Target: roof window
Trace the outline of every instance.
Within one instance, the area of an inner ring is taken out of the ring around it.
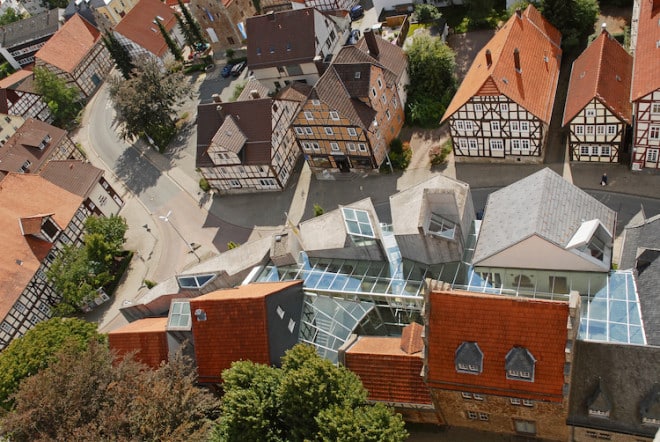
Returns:
[[[481,374],[483,370],[483,353],[476,342],[462,342],[455,352],[455,368],[458,373],[474,374],[475,375]]]
[[[524,347],[513,347],[506,355],[505,360],[506,378],[512,380],[519,380],[523,381],[534,382],[534,374],[536,358]]]

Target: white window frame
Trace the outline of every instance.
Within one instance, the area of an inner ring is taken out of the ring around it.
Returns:
[[[382,89],[383,88],[383,84],[381,79],[380,77],[377,79],[377,83],[379,87],[379,89]]]
[[[463,399],[472,399],[473,397],[471,393],[467,392],[461,392],[461,395]]]
[[[584,130],[584,126],[582,125],[576,125],[575,128],[575,134],[578,135],[584,135],[585,131]]]
[[[311,145],[312,145],[312,149],[317,152],[320,151],[320,145],[316,142],[312,142]]]
[[[319,106],[321,104],[320,100],[316,99],[314,99],[313,98],[312,103],[315,106]]]
[[[611,146],[607,145],[603,145],[602,147],[601,145],[600,156],[602,156],[609,157],[611,154]]]
[[[465,123],[465,130],[470,131],[472,131],[474,127],[473,122],[469,120],[467,120],[463,123]]]
[[[304,111],[304,115],[307,121],[313,121],[314,120],[313,113],[309,111]]]
[[[372,88],[371,91],[372,95],[374,98],[377,97],[377,92],[375,88]]]
[[[659,103],[655,102],[657,103],[652,103],[651,109],[651,113],[654,114],[660,114],[660,103]]]
[[[356,150],[356,146],[355,143],[347,143],[347,147],[348,151],[353,152],[357,151]]]
[[[477,112],[482,113],[483,111],[483,107],[482,103],[474,103],[474,111]]]
[[[334,142],[332,142],[330,143],[331,151],[335,152],[339,152],[340,150],[338,143]]]
[[[355,128],[351,127],[350,126],[347,130],[349,136],[353,136],[353,137],[357,136],[357,132]]]
[[[305,134],[308,135],[313,135],[313,131],[311,127],[305,127]]]
[[[383,95],[382,93],[381,97],[381,101],[384,105],[385,104],[387,103],[387,99],[384,93]]]
[[[503,151],[504,149],[504,141],[500,139],[492,139],[489,141],[490,149],[493,151]]]
[[[607,126],[607,134],[610,135],[616,135],[617,131],[617,126],[613,124]]]
[[[495,120],[494,120],[490,122],[490,125],[491,131],[495,132],[499,132],[500,130],[500,122]]]
[[[520,131],[523,132],[529,132],[529,122],[527,121],[520,121]]]
[[[528,139],[522,139],[521,142],[521,149],[525,151],[529,151],[531,146],[530,144],[530,140]]]
[[[521,401],[522,402],[520,398],[509,398],[511,405],[517,405],[515,406],[521,405]]]
[[[462,120],[456,120],[455,125],[457,130],[461,130],[461,131],[465,130],[464,123]]]
[[[512,139],[511,142],[511,148],[512,150],[519,151],[521,148],[521,140],[519,139]]]
[[[387,110],[385,111],[386,117],[388,121],[391,120],[391,115],[389,109],[385,109]]]
[[[586,125],[585,130],[585,134],[588,135],[594,135],[595,133],[595,129],[594,125]]]
[[[470,420],[474,420],[478,419],[478,413],[470,410],[467,410],[466,413],[466,417]]]
[[[304,135],[304,129],[301,127],[294,127],[295,133],[298,135]]]
[[[652,162],[657,163],[658,161],[658,149],[648,149],[646,153],[646,161],[648,162]]]
[[[478,143],[476,139],[468,139],[468,144],[469,150],[478,150]]]
[[[479,412],[479,420],[484,421],[489,421],[489,413]]]
[[[358,150],[361,152],[367,152],[368,149],[367,148],[365,143],[358,143]]]
[[[240,188],[242,187],[239,180],[234,179],[230,179],[232,180],[229,180],[229,186],[232,188]]]
[[[509,125],[511,133],[512,132],[520,132],[520,126],[518,121],[510,121]]]
[[[329,114],[329,115],[331,119],[336,121],[340,119],[339,116],[338,112],[334,111],[330,111]]]
[[[500,102],[499,107],[500,112],[509,112],[508,103],[501,103]]]
[[[581,145],[580,148],[580,155],[583,156],[590,156],[590,146],[588,145]]]
[[[649,140],[660,140],[660,125],[651,125],[649,129]]]
[[[596,128],[596,134],[599,135],[605,135],[605,126],[603,125],[597,125]]]
[[[397,109],[398,107],[398,99],[397,101],[396,97],[392,97],[392,102],[394,109]]]
[[[585,110],[585,116],[589,118],[597,116],[596,115],[596,110],[591,108]]]
[[[599,156],[600,152],[600,146],[596,145],[592,145],[591,148],[591,156]]]
[[[467,150],[468,146],[468,144],[467,140],[462,138],[463,139],[459,139],[458,142],[459,148],[462,150]]]
[[[332,127],[325,126],[324,129],[325,134],[331,136],[329,135],[334,135],[334,131],[333,131]]]

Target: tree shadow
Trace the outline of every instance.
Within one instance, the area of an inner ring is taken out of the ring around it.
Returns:
[[[138,143],[133,143],[130,147],[126,148],[117,159],[115,167],[115,173],[120,180],[123,181],[133,194],[140,194],[149,188],[155,186],[161,172],[145,159],[144,155],[136,145]]]

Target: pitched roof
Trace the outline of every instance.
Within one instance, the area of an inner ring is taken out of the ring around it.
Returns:
[[[247,48],[247,59],[250,70],[312,61],[317,54],[315,38],[315,15],[320,13],[313,8],[304,8],[278,12],[273,12],[258,16],[246,18],[246,30],[250,43]]]
[[[240,156],[243,164],[271,164],[272,137],[272,98],[263,98],[257,99],[220,104],[221,108],[220,113],[224,119],[231,118],[247,140],[240,152]],[[218,130],[223,130],[222,125]]]
[[[66,72],[72,73],[82,60],[89,52],[96,43],[100,37],[100,32],[91,24],[79,15],[77,13],[67,21],[35,55],[35,60],[37,59],[56,67]]]
[[[27,78],[34,75],[32,71],[25,69],[20,69],[8,76],[0,80],[0,88],[10,88],[14,86],[23,82]]]
[[[7,172],[20,172],[23,164],[28,160],[31,165],[29,171],[34,172],[38,171],[54,152],[68,136],[66,131],[30,117],[7,141],[3,146],[0,146],[0,170]],[[50,136],[51,140],[43,150],[38,149],[39,144],[46,136]]]
[[[642,0],[638,2],[639,6],[639,14],[637,38],[633,68],[631,101],[635,101],[660,88],[660,54],[660,47],[657,43],[660,39],[660,0]]]
[[[515,13],[482,49],[475,58],[463,81],[443,116],[442,121],[446,120],[475,95],[505,95],[544,122],[550,123],[559,74],[561,54],[560,44],[561,36],[557,29],[544,20],[534,6],[529,5],[520,17]],[[521,72],[517,73],[514,62],[514,49],[519,49]],[[489,66],[486,62],[486,51],[490,51],[493,63]]]
[[[601,343],[579,340],[575,342],[572,378],[580,381],[571,384],[567,423],[574,426],[591,428],[652,438],[656,433],[658,427],[642,423],[641,410],[652,398],[651,396],[659,383],[658,370],[660,366],[660,347]],[[611,399],[609,418],[589,416],[590,402],[600,385]],[[655,396],[656,407],[659,405]]]
[[[312,86],[304,83],[298,82],[294,82],[279,91],[275,94],[275,99],[302,102],[306,101],[312,91]]]
[[[616,116],[628,124],[632,124],[632,106],[629,100],[632,74],[632,57],[607,31],[603,31],[591,44],[573,63],[565,107],[563,125],[567,125],[594,97],[604,105]]]
[[[425,384],[422,377],[423,357],[422,353],[409,354],[401,350],[401,339],[397,337],[360,336],[354,344],[345,351],[345,366],[359,376],[368,393],[369,400],[391,403],[432,404],[429,388]]]
[[[56,186],[38,175],[10,173],[0,182],[0,242],[2,249],[0,256],[0,318],[4,318],[36,271],[50,249],[51,244],[30,235],[22,236],[20,228],[19,219],[52,212],[52,218],[62,230],[67,227],[82,202],[82,198]]]
[[[223,119],[217,109],[220,103],[213,102],[199,105],[197,111],[197,145],[195,167],[213,167],[214,164],[207,152],[213,138],[216,133],[222,124]]]
[[[422,351],[424,346],[422,337],[423,333],[423,326],[416,322],[413,322],[403,328],[400,345],[402,351],[407,354],[414,354]]]
[[[0,27],[0,46],[7,48],[11,48],[20,44],[37,40],[54,34],[60,28],[60,14],[62,10],[56,8]]]
[[[88,196],[92,188],[96,185],[103,174],[103,170],[96,167],[89,163],[78,160],[50,160],[41,171],[40,175],[52,183],[74,194],[84,197]]]
[[[354,46],[344,46],[337,56],[342,62],[348,62],[343,57],[347,57],[353,53],[349,48],[353,47],[359,49],[360,52],[367,54],[371,58],[376,60],[380,65],[393,73],[397,79],[400,79],[407,70],[408,62],[407,57],[403,49],[393,43],[386,40],[376,34],[374,39],[377,44],[379,52],[376,56],[369,53],[366,41],[364,37]]]
[[[165,55],[169,49],[155,21],[157,17],[162,17],[161,23],[168,32],[172,30],[177,24],[174,10],[158,0],[140,0],[122,19],[114,28],[116,32],[157,56],[161,57]]]
[[[473,258],[475,264],[508,248],[535,234],[560,247],[565,247],[584,221],[598,219],[613,236],[615,229],[616,213],[581,189],[568,182],[549,168],[545,168],[489,195]]]
[[[281,282],[254,282],[246,285],[242,285],[234,288],[218,290],[212,292],[198,297],[193,300],[197,301],[218,300],[234,300],[258,298],[264,298],[269,295],[280,291],[292,286],[299,285],[302,281],[296,280]]]
[[[512,395],[524,398],[561,401],[563,393],[565,352],[569,307],[567,302],[498,296],[456,291],[432,291],[429,296],[426,323],[427,383],[433,388],[434,384],[442,389],[483,392],[489,394]],[[512,347],[525,347],[536,360],[533,383],[506,379],[505,372],[505,359]],[[478,375],[457,372],[455,364],[455,352],[463,342],[476,342],[484,355],[482,372]]]
[[[135,359],[153,368],[157,368],[163,362],[168,360],[167,327],[168,317],[162,318],[146,318],[140,319],[108,333],[108,340],[110,348],[122,355],[136,351]]]

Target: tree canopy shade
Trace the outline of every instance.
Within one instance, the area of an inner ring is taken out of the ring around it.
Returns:
[[[73,318],[54,318],[38,324],[23,336],[12,341],[7,348],[0,353],[0,405],[4,408],[9,409],[13,403],[11,396],[18,390],[19,384],[24,378],[35,374],[40,370],[46,368],[55,358],[55,354],[66,345],[71,352],[80,351],[87,347],[89,340],[104,341],[105,337],[97,332],[97,324]]]
[[[104,43],[114,61],[117,68],[121,71],[124,78],[126,79],[130,78],[131,73],[135,66],[134,65],[128,49],[122,45],[113,32],[106,32],[102,37]]]
[[[201,27],[192,15],[182,0],[178,0],[179,7],[185,19],[185,26],[187,30],[182,32],[187,32],[191,34],[196,39],[196,43],[205,43],[204,37],[202,33]]]
[[[132,77],[127,80],[114,77],[110,82],[110,94],[116,106],[118,121],[121,125],[121,136],[127,140],[146,135],[152,138],[160,150],[164,150],[176,132],[175,119],[177,106],[187,94],[187,84],[182,72],[172,72],[162,73],[159,66],[155,61],[148,59],[138,63]]]
[[[209,392],[196,386],[194,371],[188,360],[179,356],[153,371],[129,357],[115,361],[107,346],[93,342],[82,352],[64,348],[50,365],[22,383],[15,397],[17,406],[0,421],[0,434],[13,441],[100,441],[104,440],[125,441],[188,441],[207,440],[212,423],[218,416],[218,400]]]
[[[430,126],[437,125],[456,90],[455,67],[455,56],[453,52],[441,39],[425,34],[415,37],[407,52],[408,56],[410,83],[408,87],[407,112],[406,118],[409,123],[424,126]]]
[[[544,17],[562,33],[562,46],[565,48],[572,48],[578,46],[581,38],[592,33],[594,25],[598,17],[599,7],[597,0],[543,0],[541,3],[541,11]]]
[[[178,46],[174,41],[160,20],[156,17],[155,21],[170,51],[174,57],[178,61],[183,61],[183,55],[181,50]]]
[[[64,128],[74,120],[81,108],[80,103],[80,93],[79,89],[73,86],[68,86],[65,81],[47,69],[38,67],[34,69],[35,88],[37,92],[42,95],[44,100],[47,104],[54,118],[54,125]]]
[[[382,405],[373,406],[366,403],[367,393],[357,376],[343,367],[337,367],[317,355],[313,347],[301,344],[288,351],[284,357],[281,369],[245,361],[235,362],[230,369],[223,371],[223,377],[225,394],[222,399],[221,416],[213,436],[215,441],[243,441],[247,440],[270,441],[339,441],[344,440],[359,441],[403,441],[407,436],[401,416]]]

